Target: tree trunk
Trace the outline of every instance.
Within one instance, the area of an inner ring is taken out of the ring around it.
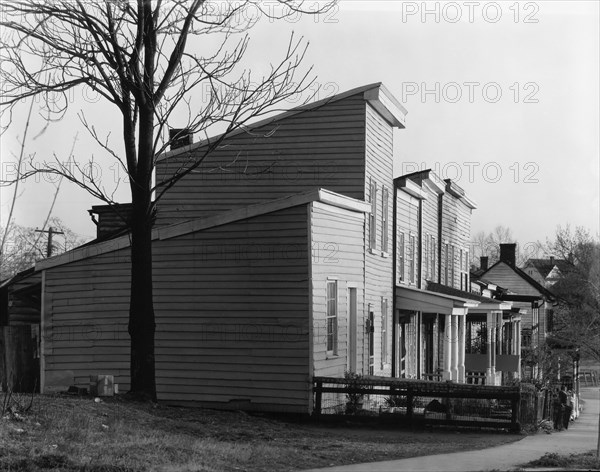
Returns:
[[[155,363],[154,348],[155,322],[153,303],[152,276],[152,247],[151,234],[152,224],[151,220],[147,215],[147,208],[135,208],[143,203],[134,201],[131,225],[131,286],[129,324],[128,330],[131,342],[131,364],[130,368],[131,382],[131,393],[144,399],[156,401]]]
[[[130,394],[143,399],[156,401],[155,358],[154,352],[155,318],[153,305],[152,244],[153,205],[152,201],[151,182],[153,155],[153,109],[144,109],[140,113],[137,169],[134,177],[130,182],[132,195],[131,236],[131,286],[129,324],[128,328],[131,344],[131,363],[130,367],[131,383]]]

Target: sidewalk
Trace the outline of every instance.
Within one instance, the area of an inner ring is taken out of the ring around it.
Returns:
[[[555,432],[551,434],[539,433],[525,438],[516,442],[496,447],[481,450],[417,457],[391,461],[356,464],[320,469],[313,469],[307,472],[389,472],[405,471],[409,472],[432,471],[488,471],[492,470],[507,471],[517,469],[525,463],[539,458],[547,452],[554,452],[567,454],[585,452],[596,448],[598,436],[599,396],[600,390],[596,387],[581,388],[581,397],[585,402],[583,412],[575,422],[571,423],[567,431]]]

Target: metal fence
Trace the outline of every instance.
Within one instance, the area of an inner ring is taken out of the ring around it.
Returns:
[[[315,377],[313,389],[314,397],[314,415],[329,415],[340,416],[353,415],[357,417],[376,417],[380,419],[411,426],[427,424],[506,429],[514,431],[520,430],[524,423],[535,422],[534,415],[521,415],[521,408],[530,409],[531,397],[530,392],[522,396],[520,388],[462,384],[408,379],[397,379],[374,377],[361,377],[357,379],[350,379],[326,377]]]

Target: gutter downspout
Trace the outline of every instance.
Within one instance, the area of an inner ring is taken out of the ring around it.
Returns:
[[[391,374],[392,377],[396,377],[397,366],[396,358],[397,360],[397,325],[396,302],[395,292],[397,267],[397,188],[394,182],[392,196],[393,194],[393,200],[392,231],[393,231],[392,240],[393,247],[392,248],[393,265],[392,282],[392,351]]]

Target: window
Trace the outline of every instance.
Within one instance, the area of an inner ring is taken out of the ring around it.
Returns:
[[[371,177],[370,182],[370,195],[371,203],[370,226],[370,249],[376,249],[376,237],[377,205],[377,184]]]
[[[431,236],[431,272],[430,276],[431,280],[435,282],[437,281],[436,277],[437,261],[437,253],[436,238],[433,236]]]
[[[382,191],[382,239],[381,244],[382,242],[381,250],[386,253],[388,252],[388,203],[389,193],[387,188],[383,186]]]
[[[464,265],[463,267],[464,260],[463,249],[460,249],[460,257],[459,261],[460,275],[460,289],[463,290],[467,290],[466,285],[465,287],[464,270]]]
[[[381,356],[382,360],[382,369],[383,365],[388,363],[388,342],[387,335],[388,313],[388,300],[382,297],[381,302],[382,324],[381,330],[382,340]]]
[[[456,286],[455,285],[455,246],[451,244],[450,251],[450,281],[449,285],[452,287]]]
[[[409,252],[408,256],[409,258],[409,278],[410,283],[415,283],[415,267],[416,247],[415,236],[410,234],[409,241]]]
[[[446,242],[444,245],[444,256],[443,254],[444,260],[444,284],[448,286],[449,272],[449,246]]]
[[[470,275],[469,258],[469,254],[467,250],[465,250],[464,253],[464,279],[465,291],[470,291],[470,281],[469,279]]]
[[[430,239],[428,234],[427,234],[424,239],[423,258],[423,264],[422,264],[424,276],[425,279],[428,279],[429,275],[428,273],[429,269],[429,253]]]
[[[398,233],[398,258],[397,262],[398,266],[398,277],[400,281],[405,281],[405,246],[404,233]]]
[[[326,318],[327,330],[326,342],[327,346],[327,352],[331,354],[337,355],[337,341],[338,321],[337,317],[338,313],[338,290],[337,281],[327,281],[327,296],[326,300],[327,306],[327,314]]]

